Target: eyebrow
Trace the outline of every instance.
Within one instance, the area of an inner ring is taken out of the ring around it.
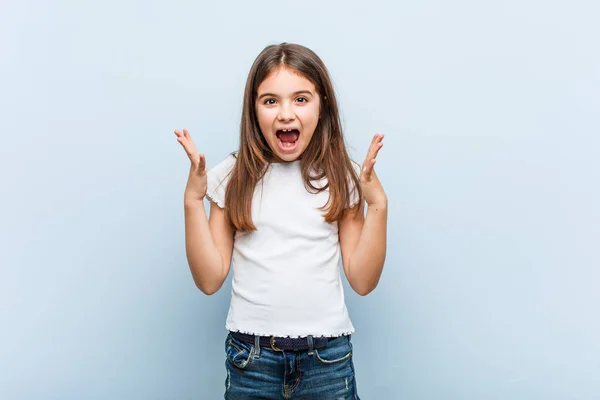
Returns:
[[[307,90],[302,90],[300,91],[294,92],[293,95],[294,96],[301,94],[308,94],[312,96],[313,96],[313,93],[311,91]],[[270,96],[271,97],[280,97],[275,94],[271,93],[263,93],[258,97],[258,101],[259,100],[264,97]]]

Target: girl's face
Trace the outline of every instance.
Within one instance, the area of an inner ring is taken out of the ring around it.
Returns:
[[[299,158],[310,142],[319,120],[320,108],[320,98],[313,84],[307,79],[287,68],[280,67],[267,76],[258,87],[255,105],[260,130],[274,154],[284,161],[293,161]]]

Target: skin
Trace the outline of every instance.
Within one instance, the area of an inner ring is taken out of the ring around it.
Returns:
[[[207,191],[206,162],[204,155],[198,153],[195,145],[188,131],[175,130],[175,135],[191,161],[190,173],[184,196],[186,251],[191,272],[197,287],[208,296],[219,290],[228,275],[231,261],[234,233],[227,223],[224,210],[214,203],[210,204],[210,218],[205,215],[203,200]],[[366,204],[357,204],[339,223],[339,238],[344,271],[353,290],[364,297],[376,288],[382,273],[386,253],[387,233],[387,197],[374,169],[377,156],[383,145],[383,134],[375,134],[372,140],[361,168],[360,181]],[[299,159],[311,140],[319,119],[320,107],[320,98],[313,85],[309,80],[286,68],[280,68],[272,73],[259,85],[255,107],[261,131],[272,150],[282,161],[287,162]],[[297,143],[292,149],[282,148],[277,142],[276,131],[285,128],[296,128],[300,133]]]
[[[374,170],[377,155],[383,146],[383,134],[376,134],[372,140],[365,159],[361,167],[360,182],[363,192],[367,209],[366,216],[364,218],[364,204],[360,204],[353,208],[344,218],[339,221],[339,237],[344,271],[353,290],[360,295],[365,296],[374,290],[377,286],[382,273],[386,255],[388,202],[385,192]]]
[[[312,138],[319,120],[320,106],[320,98],[312,82],[287,68],[282,67],[272,72],[258,87],[255,108],[260,129],[270,148],[283,161],[293,161],[300,158]],[[297,129],[300,133],[297,143],[293,149],[282,148],[278,143],[276,132],[280,129]]]

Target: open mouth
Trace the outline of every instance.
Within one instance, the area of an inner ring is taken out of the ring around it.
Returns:
[[[300,133],[297,129],[284,129],[282,130],[277,130],[276,133],[277,141],[279,146],[282,151],[291,151],[295,149],[297,144]]]

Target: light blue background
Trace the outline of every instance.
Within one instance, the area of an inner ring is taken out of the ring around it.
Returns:
[[[389,251],[380,287],[365,299],[347,291],[347,302],[357,330],[354,340],[359,392],[363,399],[551,400],[600,398],[600,211],[600,103],[599,6],[593,1],[528,1],[306,2],[3,1],[0,7],[0,266],[0,399],[222,399],[225,375],[223,347],[230,283],[210,298],[196,290],[185,260],[182,198],[189,162],[171,131],[188,127],[211,167],[236,148],[243,86],[252,61],[264,46],[287,40],[313,48],[329,66],[339,98],[345,130],[352,155],[361,162],[374,132],[387,134],[377,169],[389,197]]]

